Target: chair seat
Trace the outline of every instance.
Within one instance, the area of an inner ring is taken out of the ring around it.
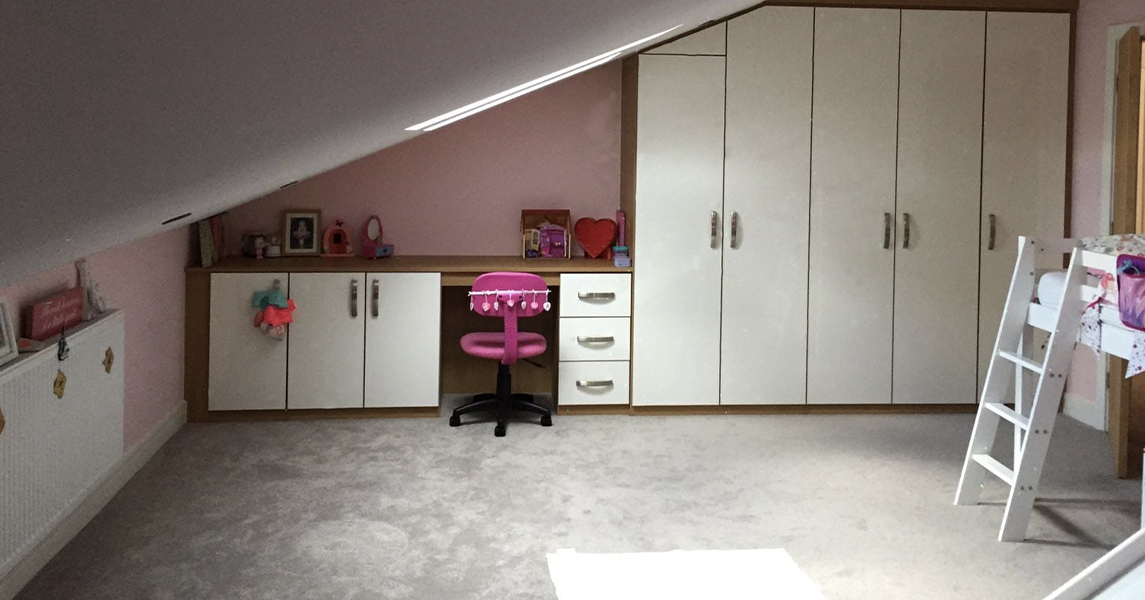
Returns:
[[[464,352],[470,355],[482,358],[500,360],[504,358],[505,333],[501,332],[477,332],[464,335],[461,339],[461,346]],[[541,334],[529,332],[519,332],[517,336],[518,340],[518,358],[525,358],[537,356],[543,354],[547,347],[545,338]]]

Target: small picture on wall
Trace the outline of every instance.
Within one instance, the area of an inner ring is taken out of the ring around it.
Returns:
[[[0,298],[0,366],[18,357],[19,353],[18,344],[14,322],[11,316],[12,314],[8,304],[4,299]]]
[[[283,255],[319,255],[321,248],[321,231],[320,226],[321,214],[320,210],[302,209],[288,209],[283,211],[283,238],[285,242],[282,249]]]

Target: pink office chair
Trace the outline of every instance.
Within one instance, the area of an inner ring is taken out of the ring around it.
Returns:
[[[479,411],[492,412],[496,418],[495,437],[505,436],[507,417],[510,410],[530,412],[541,415],[541,426],[552,426],[551,409],[536,404],[532,395],[511,393],[510,365],[519,360],[544,354],[547,344],[542,334],[518,331],[517,323],[518,317],[531,317],[549,309],[548,290],[543,278],[534,274],[510,272],[494,272],[478,276],[471,289],[470,302],[472,310],[483,316],[503,318],[504,332],[477,332],[464,335],[461,339],[462,350],[472,356],[499,361],[496,392],[476,395],[473,401],[454,410],[449,422],[452,428],[461,425],[461,415]]]

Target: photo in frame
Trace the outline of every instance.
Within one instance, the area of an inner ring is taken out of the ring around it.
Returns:
[[[283,235],[282,254],[288,256],[319,255],[321,251],[322,230],[320,229],[321,223],[321,211],[314,209],[287,209],[283,211],[282,224]]]
[[[15,322],[12,317],[12,309],[5,299],[0,298],[0,365],[6,364],[19,356],[18,336],[15,327]]]

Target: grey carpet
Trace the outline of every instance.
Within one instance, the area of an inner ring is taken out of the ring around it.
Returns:
[[[972,415],[895,415],[891,416],[718,416],[690,417],[557,416],[553,428],[513,423],[505,439],[493,438],[491,423],[450,429],[443,418],[187,425],[23,591],[19,599],[480,599],[555,598],[544,555],[563,547],[585,552],[664,551],[674,549],[785,548],[831,600],[953,599],[1038,600],[1138,528],[1141,483],[1114,478],[1106,436],[1060,416],[1028,542],[1010,545],[995,541],[1003,510],[1004,489],[990,481],[980,507],[955,507],[952,500],[972,422]]]

